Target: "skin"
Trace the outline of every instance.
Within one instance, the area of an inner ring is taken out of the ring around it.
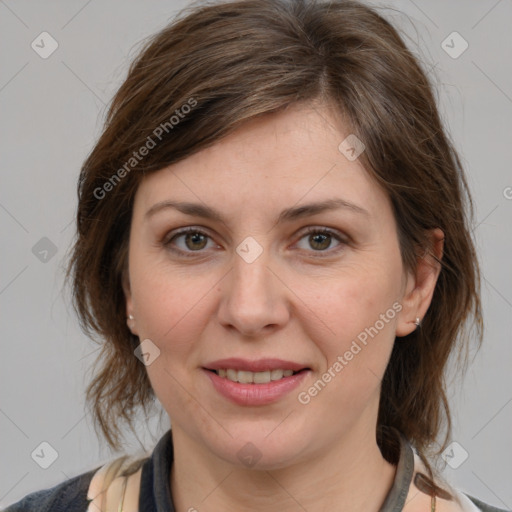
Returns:
[[[349,161],[337,148],[351,132],[323,106],[295,104],[286,110],[253,119],[216,144],[143,179],[135,196],[129,247],[129,271],[125,291],[130,330],[142,339],[151,339],[161,353],[146,369],[155,393],[171,419],[175,454],[170,483],[177,512],[186,512],[193,507],[201,512],[250,510],[315,512],[340,507],[350,511],[378,510],[392,485],[396,468],[384,460],[377,445],[375,433],[381,382],[395,339],[414,331],[416,317],[423,318],[430,303],[440,268],[429,254],[418,260],[417,268],[407,272],[402,263],[395,223],[389,199],[357,160]],[[217,393],[200,367],[223,357],[263,358],[274,357],[301,363],[312,369],[301,386],[273,404],[253,407],[235,405]],[[402,308],[306,406],[298,401],[297,394],[307,389],[347,351],[358,334],[374,324],[397,302]],[[366,210],[366,215],[344,207],[277,225],[277,217],[283,209],[332,198],[342,198]],[[226,222],[187,215],[169,207],[147,216],[154,204],[169,200],[206,204],[220,211]],[[247,236],[254,237],[264,252],[250,264],[235,251]],[[261,457],[253,468],[245,467],[236,454],[248,441],[255,445]],[[194,226],[209,235],[205,238],[173,237],[179,228]],[[306,227],[330,228],[341,237],[320,238],[303,232]],[[434,229],[430,234],[436,257],[442,257],[442,232]],[[170,249],[185,251],[189,258]]]

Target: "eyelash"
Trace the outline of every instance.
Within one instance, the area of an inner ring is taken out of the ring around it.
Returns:
[[[299,241],[306,237],[307,235],[318,234],[329,236],[337,240],[341,244],[333,250],[325,249],[327,250],[311,251],[315,253],[328,253],[329,256],[340,251],[348,242],[346,239],[337,232],[328,228],[323,227],[321,228],[310,226],[305,229],[300,236]],[[176,232],[170,237],[166,237],[163,241],[163,245],[171,251],[186,257],[195,257],[195,253],[201,254],[202,250],[196,251],[185,251],[172,247],[171,243],[181,236],[191,233],[203,235],[207,237],[211,240],[211,237],[204,231],[198,228],[192,227],[183,228]],[[320,258],[327,257],[322,255],[315,255],[314,257]]]

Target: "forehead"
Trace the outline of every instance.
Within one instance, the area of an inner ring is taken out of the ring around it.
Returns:
[[[259,216],[294,205],[337,198],[359,205],[374,214],[389,204],[386,195],[365,170],[359,159],[349,159],[341,142],[353,136],[338,118],[334,118],[327,107],[297,104],[285,110],[252,119],[212,146],[204,149],[173,165],[144,177],[137,191],[135,205],[136,210],[145,212],[157,203],[172,200],[202,202],[232,215],[245,213]]]

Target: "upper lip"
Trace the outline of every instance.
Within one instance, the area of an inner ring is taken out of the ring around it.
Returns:
[[[227,358],[225,359],[220,359],[206,364],[204,367],[209,370],[228,369],[232,369],[244,371],[259,372],[267,370],[273,370],[278,369],[298,371],[308,368],[306,365],[299,363],[273,358],[264,358],[256,360],[249,360],[241,358]]]

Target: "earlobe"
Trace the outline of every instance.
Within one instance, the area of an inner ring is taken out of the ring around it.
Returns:
[[[441,229],[435,228],[430,231],[430,245],[418,259],[416,267],[413,272],[408,272],[404,295],[401,302],[402,308],[396,326],[396,336],[401,337],[406,336],[418,328],[426,314],[431,303],[436,285],[441,269],[441,261],[443,253],[444,241],[444,234]]]
[[[127,325],[130,330],[134,335],[138,335],[138,330],[137,332],[135,318],[133,312],[134,310],[129,280],[127,272],[123,273],[122,282],[123,291],[125,296],[126,310],[126,317]]]
[[[138,334],[138,332],[136,328],[135,317],[131,314],[130,313],[127,317],[127,325],[130,330],[132,333],[133,334],[137,336]]]
[[[138,329],[137,329],[135,316],[131,313],[132,309],[131,308],[131,304],[127,299],[127,305],[126,307],[127,311],[127,315],[126,319],[127,325],[130,330],[134,335],[138,336]]]

